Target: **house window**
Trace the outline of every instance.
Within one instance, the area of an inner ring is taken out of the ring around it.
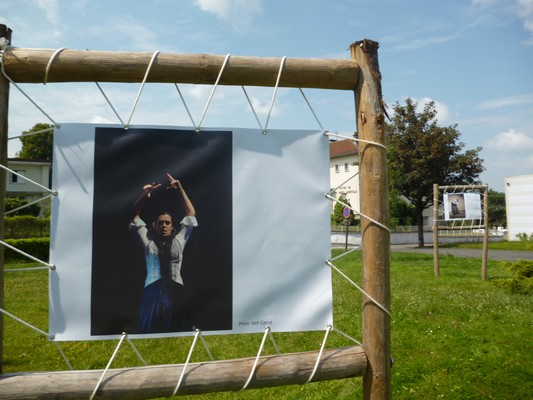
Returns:
[[[24,170],[14,170],[18,175],[17,175],[13,173],[11,173],[11,183],[14,184],[22,184],[26,183],[26,180],[20,176],[19,175],[26,175],[26,171]]]
[[[346,163],[344,165],[344,171],[347,172],[349,171],[349,165],[350,164]]]
[[[339,166],[337,163],[335,166],[335,173],[339,173]]]

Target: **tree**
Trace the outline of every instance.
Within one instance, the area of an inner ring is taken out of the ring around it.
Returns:
[[[414,206],[403,198],[399,194],[396,190],[391,190],[389,194],[390,214],[390,220],[389,224],[391,228],[395,228],[398,226],[409,226],[414,225],[416,218],[415,210]]]
[[[418,104],[408,97],[404,107],[397,102],[393,107],[394,113],[390,123],[386,124],[386,137],[389,151],[388,155],[389,173],[391,188],[408,199],[414,205],[418,228],[418,239],[420,248],[424,246],[423,227],[423,211],[433,205],[433,184],[446,185],[463,185],[479,183],[478,176],[484,170],[479,154],[481,147],[461,152],[465,145],[459,141],[460,133],[455,125],[442,127],[437,124],[435,104],[431,101],[425,104],[422,112],[417,112]]]
[[[41,123],[37,123],[29,130],[23,132],[21,138],[22,146],[21,150],[17,155],[22,158],[36,160],[45,160],[50,161],[52,160],[53,146],[53,130],[45,131],[53,127],[49,124]],[[39,133],[35,133],[33,132],[46,131]]]
[[[506,215],[506,206],[505,193],[498,192],[493,190],[489,190],[488,197],[488,221],[490,226],[494,226],[496,227],[500,226],[505,227],[507,226]]]

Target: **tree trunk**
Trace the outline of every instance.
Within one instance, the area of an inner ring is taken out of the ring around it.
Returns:
[[[418,246],[420,247],[424,247],[425,243],[424,242],[424,227],[423,210],[425,209],[417,207],[416,212],[417,216],[418,228]]]

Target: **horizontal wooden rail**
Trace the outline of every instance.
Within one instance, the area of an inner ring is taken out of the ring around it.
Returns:
[[[0,375],[0,399],[89,399],[102,375],[102,370],[43,372]],[[183,365],[164,365],[108,370],[97,394],[97,399],[145,399],[157,397],[167,397],[172,394],[182,373]],[[255,358],[240,359],[189,364],[177,395],[241,390],[251,373]],[[295,353],[261,357],[259,361],[253,378],[248,386],[248,389],[306,383],[314,368],[319,352],[311,352]],[[363,376],[367,366],[367,358],[363,349],[358,346],[324,350],[313,381],[319,381]]]
[[[64,49],[58,52],[48,49],[31,49],[8,47],[3,56],[4,70],[11,79],[18,83],[79,82],[142,82],[154,53],[96,51]],[[286,58],[279,83],[279,87],[290,87],[345,90],[352,90],[356,87],[358,66],[355,60],[294,58]],[[214,84],[226,57],[219,55],[158,53],[148,76],[147,82],[169,83]],[[231,56],[218,83],[222,85],[263,86],[275,87],[282,58],[271,58]]]

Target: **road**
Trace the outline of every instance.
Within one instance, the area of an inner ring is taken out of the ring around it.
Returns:
[[[493,250],[489,249],[488,256],[489,260],[507,261],[528,260],[533,260],[533,252],[529,251],[503,250]],[[461,257],[469,257],[482,259],[482,249],[445,248],[439,248],[439,253],[441,256],[450,255]],[[417,245],[392,245],[391,250],[395,252],[411,252],[423,254],[433,255],[433,246],[428,246],[421,248],[417,247]]]

